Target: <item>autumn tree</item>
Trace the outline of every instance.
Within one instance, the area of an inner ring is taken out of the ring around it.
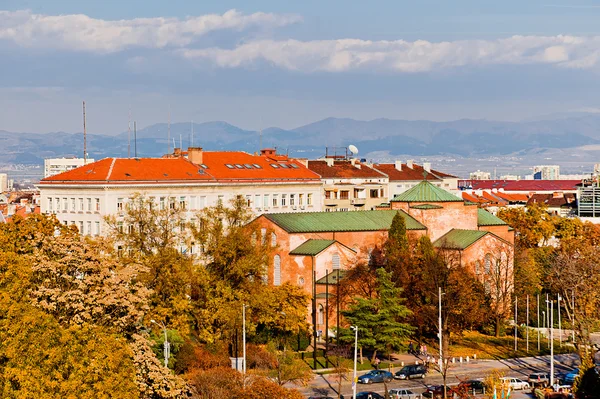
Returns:
[[[515,230],[516,246],[523,248],[531,248],[537,246],[541,243],[543,245],[553,236],[555,228],[553,217],[547,213],[547,206],[538,204],[534,204],[524,208],[504,208],[499,210],[497,216],[509,224]]]

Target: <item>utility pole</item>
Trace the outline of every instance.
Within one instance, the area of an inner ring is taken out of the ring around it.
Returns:
[[[439,361],[440,373],[443,373],[443,350],[442,327],[442,292],[441,287],[438,287],[438,325],[439,347]]]
[[[170,139],[171,120],[171,107],[169,104],[168,121],[168,130],[167,135],[168,133],[167,142],[168,148],[167,155],[171,153],[170,146],[171,146]]]
[[[128,120],[128,150],[127,154],[128,158],[130,158],[131,140],[131,108],[129,109]]]
[[[162,321],[159,325],[156,321],[152,319],[151,322],[161,327],[162,327],[164,335],[163,351],[164,359],[164,364],[165,368],[168,368],[168,363],[170,355],[170,344],[168,341],[167,330],[165,325]]]
[[[514,330],[514,351],[517,352],[518,347],[517,340],[518,320],[518,313],[517,306],[518,300],[516,296],[515,297],[515,311]]]
[[[526,300],[526,349],[527,355],[529,352],[529,296],[527,293]]]
[[[134,157],[137,158],[137,125],[135,120],[134,123]]]
[[[351,326],[351,329],[354,330],[355,334],[354,356],[354,360],[353,377],[352,385],[353,395],[352,394],[353,399],[356,399],[357,381],[357,353],[358,331],[358,327],[356,326]]]
[[[550,385],[553,386],[554,384],[554,355],[553,334],[553,301],[550,301],[550,354],[551,358],[550,359]]]
[[[559,344],[562,348],[562,335],[561,318],[560,305],[561,297],[559,293],[557,296],[557,301],[558,317],[559,335]]]
[[[86,105],[84,100],[83,103],[83,151],[84,165],[88,164],[87,163],[87,140],[86,119]]]
[[[242,305],[243,315],[243,334],[242,332],[243,338],[243,362],[242,366],[243,370],[243,384],[245,387],[246,371],[246,314],[245,310],[246,306],[245,304]]]
[[[537,341],[538,351],[539,353],[541,349],[540,344],[540,309],[539,292],[537,295]]]

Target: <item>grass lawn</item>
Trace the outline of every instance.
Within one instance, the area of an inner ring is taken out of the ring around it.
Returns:
[[[545,355],[549,355],[548,340],[542,336],[541,339],[541,351],[537,351],[537,333],[531,330],[529,341],[529,351],[526,350],[526,339],[517,339],[517,346],[518,350],[514,352],[514,336],[493,337],[476,332],[465,332],[460,335],[453,335],[451,341],[449,354],[454,357],[464,357],[469,356],[471,359],[475,353],[479,359],[503,359],[519,357]],[[559,340],[554,340],[554,354],[569,353],[574,352],[574,347],[563,343],[562,348],[559,344]]]

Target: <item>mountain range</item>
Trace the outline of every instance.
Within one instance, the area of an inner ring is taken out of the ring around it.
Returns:
[[[254,153],[261,147],[275,147],[280,151],[298,157],[314,158],[324,155],[327,147],[346,147],[351,143],[359,148],[359,157],[372,158],[372,154],[379,156],[393,157],[397,155],[432,156],[446,155],[450,156],[475,157],[521,153],[542,148],[570,148],[596,144],[600,144],[600,114],[590,113],[552,115],[544,119],[510,122],[466,119],[445,122],[380,119],[363,121],[346,118],[328,118],[293,129],[269,128],[260,132],[243,129],[221,121],[198,123],[171,123],[169,146],[167,140],[168,126],[165,122],[152,125],[136,131],[136,141],[133,132],[98,134],[88,134],[87,146],[89,157],[97,159],[128,156],[128,144],[130,156],[150,157],[161,156],[170,148],[182,146],[186,148],[192,144],[211,150],[240,150]],[[0,164],[42,164],[44,158],[70,156],[81,156],[83,151],[83,133],[54,132],[42,134],[38,133],[14,133],[0,130]]]

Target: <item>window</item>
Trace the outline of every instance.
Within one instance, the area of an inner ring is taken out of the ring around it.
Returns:
[[[49,212],[52,212],[53,210],[53,200],[54,199],[50,198],[48,200],[48,208]]]
[[[325,193],[325,199],[331,199],[331,191],[326,190]]]
[[[319,306],[317,314],[317,324],[321,325],[324,324],[324,308],[322,304],[319,304]]]
[[[280,167],[276,164],[271,164],[271,168],[272,167],[276,169]]]
[[[174,197],[169,197],[169,209],[173,209],[172,210],[176,208],[176,204],[175,199]]]
[[[308,206],[312,206],[312,193],[308,193],[307,196],[307,201],[306,201]]]
[[[224,201],[224,195],[218,195],[217,204],[217,205],[222,206]]]
[[[122,221],[121,221],[117,223],[117,230],[119,233],[123,233],[124,231],[124,226]]]
[[[343,200],[348,200],[349,198],[349,191],[345,190],[344,191],[340,191],[340,199]]]
[[[379,190],[377,189],[371,189],[370,192],[370,198],[379,198]]]
[[[252,205],[252,197],[251,195],[247,195],[245,196],[246,200],[246,205],[249,207],[253,206]]]
[[[273,283],[276,287],[277,286],[281,285],[281,259],[279,255],[275,255],[274,260],[274,272]]]
[[[206,201],[206,196],[200,196],[199,201],[199,209],[203,209],[205,207]]]
[[[225,164],[227,168],[232,169],[234,169],[234,166],[230,164]]]
[[[278,194],[273,194],[272,199],[272,206],[274,207],[278,207]]]
[[[480,261],[476,261],[475,266],[475,275],[478,277],[481,273],[481,263]]]
[[[273,231],[271,234],[271,245],[272,247],[276,247],[277,245],[277,236]]]
[[[245,168],[248,169],[252,169],[252,165],[248,164],[244,164]]]
[[[117,211],[121,212],[122,210],[123,212],[123,198],[118,198],[117,201]]]
[[[99,234],[100,236],[100,223],[101,222],[97,221],[96,220],[95,225],[94,235],[98,236]]]
[[[235,167],[239,169],[243,169],[245,167],[240,164],[235,164]]]
[[[75,198],[71,198],[71,211],[75,211],[76,209],[76,202]]]
[[[87,198],[87,211],[90,212],[92,211],[92,200],[91,198]]]
[[[269,206],[269,194],[264,194],[263,197],[263,208],[268,208]]]
[[[84,223],[83,221],[79,221],[78,224],[79,233],[83,235],[84,233]]]
[[[257,164],[253,164],[254,167],[258,169],[259,169],[263,168],[261,166]]]
[[[63,211],[68,211],[68,198],[64,198],[63,196],[63,202],[62,200],[63,206]]]
[[[265,228],[261,228],[261,241],[262,245],[265,245],[266,241],[266,235],[267,229]]]
[[[134,232],[134,226],[130,224],[128,226],[128,234],[133,234]]]
[[[79,197],[78,202],[79,211],[84,211],[84,199]]]
[[[304,204],[304,194],[299,194],[298,197],[298,202],[300,206],[303,206]]]
[[[186,208],[186,198],[187,197],[183,196],[179,198],[179,208],[183,210],[187,209]]]
[[[159,200],[159,208],[160,210],[164,210],[165,208],[166,201],[166,197],[160,197]]]
[[[332,267],[335,271],[335,269],[340,269],[340,258],[339,254],[333,254],[332,257]]]
[[[290,164],[291,167],[295,169],[296,169],[300,168],[295,164]]]
[[[95,201],[95,211],[98,212],[100,211],[100,198],[96,198]]]
[[[197,209],[197,197],[195,196],[191,196],[190,198],[190,202],[189,207],[192,211],[193,210]]]
[[[256,208],[260,208],[261,204],[261,197],[258,193],[257,195],[256,193],[255,198],[254,204]]]
[[[286,164],[283,164],[283,163],[279,165],[280,167],[286,169],[290,167]]]
[[[56,206],[56,211],[60,211],[61,209],[61,205],[60,198],[55,198]]]
[[[491,256],[489,253],[485,255],[484,267],[484,271],[486,275],[489,275],[491,271]]]
[[[208,166],[205,164],[200,164],[201,168],[206,169],[208,169]]]
[[[91,221],[87,221],[86,226],[87,224],[86,229],[87,229],[86,232],[87,235],[92,235],[92,223]]]
[[[281,206],[283,207],[287,206],[286,203],[287,197],[286,199],[287,195],[288,194],[282,194],[281,197]]]
[[[295,194],[290,194],[290,206],[295,206]]]

